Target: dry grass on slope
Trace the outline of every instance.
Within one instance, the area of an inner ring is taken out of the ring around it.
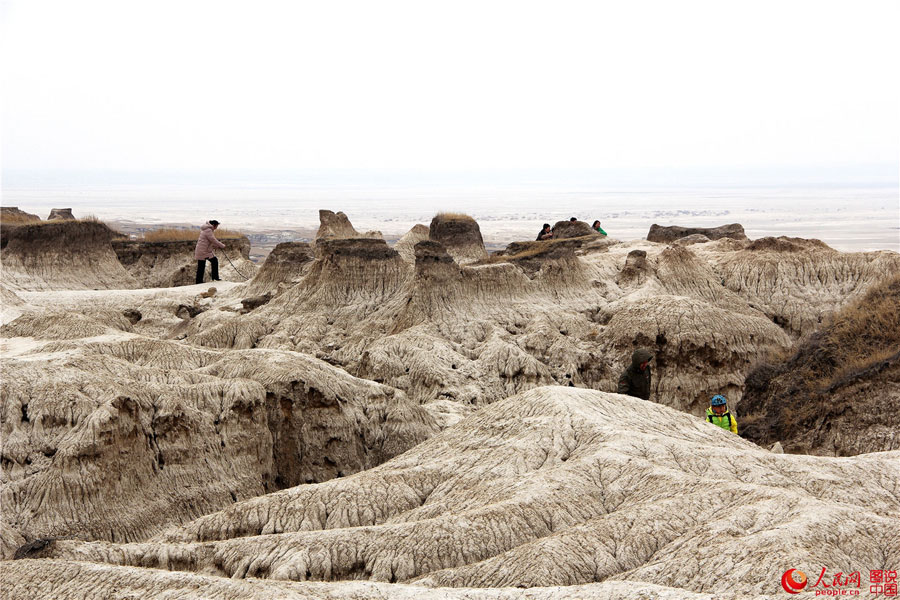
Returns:
[[[788,362],[792,370],[802,375],[802,382],[807,389],[827,389],[853,379],[855,375],[900,352],[900,276],[896,276],[874,287],[862,297],[833,316],[825,327],[802,342],[799,349]]]
[[[562,248],[571,249],[575,247],[572,241],[573,238],[561,238],[537,241],[525,242],[516,242],[508,246],[506,251],[494,253],[474,264],[493,264],[505,262],[513,262],[526,259],[541,257],[553,254],[557,254]]]
[[[439,212],[436,216],[437,219],[446,221],[453,220],[457,220],[476,221],[473,217],[464,213],[450,212]]]
[[[72,220],[56,219],[49,220],[35,219],[34,215],[30,215],[26,213],[16,213],[3,211],[0,215],[0,222],[7,225],[40,225],[57,224],[63,222],[79,222],[100,223],[109,226],[95,215],[89,214],[77,219]]]
[[[825,343],[831,348],[839,362],[828,379],[828,385],[832,386],[853,377],[855,372],[867,369],[877,362],[884,360],[900,351],[900,276],[895,276],[872,289],[864,296],[834,316],[825,334]]]
[[[849,430],[837,437],[857,440],[865,437],[868,426],[891,429],[891,421],[884,411],[893,412],[890,405],[895,376],[900,368],[900,276],[894,276],[873,287],[863,296],[834,315],[825,327],[800,342],[791,356],[780,362],[757,365],[748,375],[742,407],[746,415],[744,432],[750,439],[765,444],[776,441],[807,440],[793,447],[794,451],[818,451],[812,439],[828,439],[834,444],[836,434],[824,434],[845,427]],[[886,439],[887,446],[852,448],[837,446],[828,451],[839,454],[892,449],[888,430],[878,434]],[[815,432],[823,432],[816,438]]]
[[[33,224],[39,223],[41,221],[35,221],[32,215],[24,214],[10,213],[3,211],[5,212],[0,213],[0,223],[8,225],[15,225],[28,223]]]
[[[166,228],[159,228],[144,233],[137,241],[150,242],[185,241],[196,241],[200,231],[196,229]],[[244,237],[244,234],[238,231],[223,229],[217,229],[214,233],[217,239],[234,239]]]

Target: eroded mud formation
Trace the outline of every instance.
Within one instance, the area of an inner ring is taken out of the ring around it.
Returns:
[[[58,568],[76,560],[112,571],[129,566],[229,577],[289,581],[327,581],[365,580],[432,587],[498,588],[578,585],[587,597],[600,597],[606,587],[595,582],[632,582],[684,590],[741,594],[745,597],[772,592],[785,568],[811,556],[824,563],[839,561],[850,570],[864,569],[875,550],[891,565],[900,557],[893,516],[900,507],[893,490],[900,480],[896,453],[870,455],[843,462],[770,453],[697,418],[647,402],[590,390],[539,388],[489,406],[380,467],[315,486],[302,486],[242,502],[137,544],[57,540],[29,554]],[[836,525],[854,542],[844,545],[823,543],[825,534]],[[860,485],[872,471],[879,473],[880,487]],[[660,422],[658,429],[645,427],[651,419]]]
[[[42,354],[6,357],[3,364],[2,418],[4,483],[2,492],[4,522],[31,538],[70,535],[85,539],[138,540],[174,522],[183,522],[245,498],[304,483],[312,483],[370,468],[426,439],[438,429],[427,411],[409,402],[402,392],[357,378],[308,356],[272,350],[221,353],[124,334],[130,327],[124,316],[116,323],[110,314],[104,322],[123,331],[118,337],[100,328],[84,333],[98,341],[64,340],[44,344]],[[2,334],[47,337],[53,332],[13,330],[7,324]]]
[[[11,599],[44,595],[94,597],[465,597],[469,598],[748,597],[775,593],[786,567],[823,563],[859,571],[898,563],[896,528],[900,463],[897,449],[897,382],[897,332],[896,252],[840,253],[815,240],[679,238],[678,243],[620,242],[593,235],[514,244],[488,257],[475,221],[463,215],[438,215],[430,228],[416,225],[393,249],[375,232],[360,235],[344,214],[323,211],[316,244],[281,244],[250,282],[151,289],[123,268],[102,225],[71,222],[3,227],[2,405],[0,550],[4,559],[0,582]],[[650,402],[613,394],[618,376],[638,346],[654,351]],[[752,444],[699,418],[714,393],[725,393]],[[862,413],[866,395],[879,398],[878,420]],[[856,455],[837,461],[795,453]],[[789,454],[772,454],[766,448],[777,441]],[[59,249],[73,245],[80,251],[64,259]]]
[[[267,256],[265,261],[247,287],[245,292],[249,295],[256,294],[271,294],[276,295],[296,283],[302,278],[314,256],[313,250],[309,244],[304,242],[284,242],[278,244]]]
[[[14,290],[109,289],[130,289],[139,285],[119,262],[112,247],[112,239],[118,234],[101,222],[60,220],[50,222],[28,223],[15,226],[2,225],[2,242],[3,284]]]

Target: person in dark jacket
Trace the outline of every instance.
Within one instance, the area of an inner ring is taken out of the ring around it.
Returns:
[[[553,233],[549,224],[545,223],[542,228],[535,241],[540,241],[550,239],[553,237]]]
[[[215,220],[211,220],[201,226],[201,230],[195,250],[194,257],[197,261],[196,284],[203,283],[206,260],[210,261],[212,280],[216,281],[220,280],[218,272],[218,261],[214,253],[215,248],[224,249],[225,245],[216,239],[213,231],[218,228],[219,222]]]
[[[653,359],[653,354],[649,349],[643,348],[638,348],[633,352],[631,365],[623,372],[618,381],[618,393],[649,400],[651,387],[651,369],[649,363]]]

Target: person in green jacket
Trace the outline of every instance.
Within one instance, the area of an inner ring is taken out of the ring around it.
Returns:
[[[653,357],[653,353],[648,348],[638,348],[633,352],[631,365],[624,370],[619,379],[617,389],[618,393],[649,400],[651,389],[651,369],[649,364]]]
[[[727,407],[727,402],[724,396],[720,395],[715,395],[711,400],[710,407],[707,408],[706,413],[707,421],[724,429],[729,430],[734,434],[738,434],[738,428],[736,418],[729,411]]]
[[[593,224],[592,225],[592,229],[601,234],[605,236],[608,234],[602,229],[602,228],[599,220],[595,220]]]

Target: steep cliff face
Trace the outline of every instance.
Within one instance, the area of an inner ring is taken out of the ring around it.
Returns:
[[[112,242],[113,248],[119,261],[133,278],[139,282],[142,287],[171,287],[195,284],[197,262],[194,258],[196,240],[151,242],[118,239]],[[239,238],[224,238],[220,240],[227,247],[216,251],[219,261],[219,275],[222,280],[242,282],[253,278],[258,267],[249,260],[250,242],[246,235]],[[208,265],[206,279],[209,280]]]
[[[58,220],[53,222],[45,222],[12,226],[3,225],[2,259],[4,284],[14,290],[107,289],[128,289],[137,287],[138,283],[120,264],[112,247],[112,239],[117,234],[103,223],[87,221]]]

